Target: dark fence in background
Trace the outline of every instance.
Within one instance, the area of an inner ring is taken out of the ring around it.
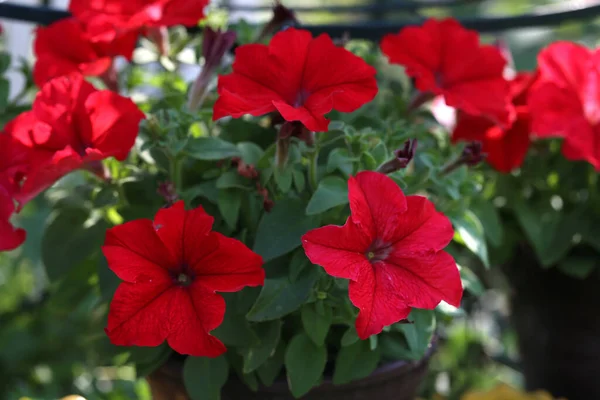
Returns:
[[[303,25],[303,28],[308,30],[315,34],[326,33],[334,37],[339,37],[347,33],[353,38],[378,40],[387,33],[396,32],[404,26],[422,23],[423,18],[418,17],[418,11],[429,8],[451,8],[462,5],[477,4],[481,0],[430,0],[428,1],[407,1],[388,4],[375,4],[359,6],[330,6],[318,7],[288,6],[299,13],[329,12],[333,14],[346,14],[387,15],[400,12],[412,14],[417,16],[409,19],[403,18],[396,21],[380,20],[371,20],[347,23],[316,25]],[[482,32],[490,33],[522,28],[553,26],[567,21],[578,20],[588,20],[600,16],[600,1],[580,0],[564,0],[557,5],[541,7],[536,11],[523,15],[504,17],[481,17],[459,18],[462,24],[469,28]],[[69,16],[68,12],[43,6],[27,6],[1,2],[0,7],[0,18],[4,18],[37,24],[46,25]],[[228,7],[230,11],[259,12],[269,11],[270,7]]]

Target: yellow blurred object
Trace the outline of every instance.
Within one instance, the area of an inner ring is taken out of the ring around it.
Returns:
[[[475,391],[468,393],[461,397],[461,400],[567,400],[565,399],[555,399],[548,393],[544,391],[539,391],[528,393],[521,392],[505,384],[500,384],[490,391],[486,392],[475,392]]]
[[[84,397],[77,395],[69,395],[59,400],[87,400]]]

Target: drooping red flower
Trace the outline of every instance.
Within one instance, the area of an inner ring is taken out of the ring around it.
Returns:
[[[28,152],[26,148],[4,133],[0,133],[0,251],[12,250],[21,245],[25,239],[27,233],[22,229],[16,228],[10,223],[10,219],[15,211],[14,197],[19,188],[20,181],[28,168]]]
[[[492,119],[501,124],[506,124],[509,120],[508,84],[502,75],[506,61],[499,50],[493,46],[480,44],[477,32],[466,29],[456,20],[450,18],[442,20],[429,19],[420,27],[406,27],[397,34],[387,34],[381,42],[381,49],[391,63],[404,65],[407,74],[415,79],[416,87],[423,92],[427,92],[433,95],[444,95],[445,103],[472,115],[482,115]]]
[[[463,291],[458,269],[452,257],[442,249],[452,240],[454,232],[450,222],[443,214],[436,211],[433,204],[422,196],[406,196],[392,179],[381,173],[366,171],[349,178],[349,195],[351,214],[344,226],[327,226],[310,231],[302,237],[302,241],[307,257],[315,264],[321,265],[329,275],[350,280],[349,289],[350,300],[360,310],[356,324],[358,335],[363,339],[382,331],[383,327],[397,322],[407,317],[412,308],[433,309],[443,300],[454,306],[459,307]]]
[[[226,351],[225,346],[209,333],[221,324],[225,311],[225,301],[217,292],[236,292],[247,286],[259,286],[264,283],[265,273],[261,266],[262,258],[246,247],[243,243],[212,231],[213,218],[200,207],[186,212],[183,201],[179,201],[171,207],[162,209],[156,214],[154,222],[148,219],[135,220],[113,228],[107,232],[105,244],[102,249],[111,270],[123,281],[118,288],[111,303],[106,331],[112,343],[118,345],[157,346],[166,341],[178,353],[199,356],[216,357]]]
[[[126,158],[136,139],[140,122],[145,116],[131,100],[108,90],[98,91],[78,74],[55,78],[44,85],[34,101],[32,111],[23,113],[5,127],[6,132],[16,140],[31,150],[30,169],[20,190],[15,197],[21,203],[25,203],[50,186],[57,180],[73,170],[80,168],[94,168],[99,161],[109,157],[114,157],[121,161]]]
[[[233,73],[219,77],[218,88],[219,97],[214,106],[213,120],[228,116],[239,118],[246,114],[260,116],[277,110],[286,121],[299,121],[312,131],[327,131],[329,122],[324,116],[334,109],[341,112],[352,112],[373,99],[378,91],[375,78],[376,70],[359,57],[333,43],[330,37],[324,34],[313,39],[310,32],[293,28],[289,28],[273,36],[269,45],[255,44],[243,45],[236,49]]]
[[[55,77],[69,74],[73,72],[79,72],[86,76],[100,76],[106,73],[112,65],[114,56],[122,56],[131,59],[136,43],[138,34],[134,31],[119,33],[109,26],[103,28],[96,23],[93,28],[88,28],[85,24],[73,18],[69,18],[54,23],[47,27],[41,27],[37,29],[34,45],[34,51],[37,58],[34,66],[33,77],[36,84],[41,87],[46,82]],[[107,40],[98,40],[103,35]]]
[[[71,0],[69,9],[76,18],[87,22],[99,16],[110,19],[117,27],[134,29],[144,27],[155,27],[180,25],[195,26],[204,16],[204,10],[209,0],[81,0]]]
[[[452,141],[480,141],[483,146],[483,152],[487,154],[487,160],[493,168],[501,172],[507,173],[521,166],[529,148],[531,140],[531,118],[527,101],[528,92],[535,80],[536,75],[529,73],[519,73],[513,80],[509,81],[512,105],[514,109],[510,124],[505,129],[484,117],[470,115],[459,111],[457,122],[452,135]]]
[[[537,137],[563,137],[562,154],[569,160],[585,160],[600,171],[600,50],[592,51],[578,44],[567,42],[557,42],[544,49],[538,56],[539,82],[532,88],[529,100],[529,104],[532,116],[532,130]]]

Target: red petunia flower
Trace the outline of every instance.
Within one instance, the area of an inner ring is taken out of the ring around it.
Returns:
[[[314,263],[322,266],[330,275],[350,280],[349,289],[350,300],[360,310],[356,324],[358,335],[363,339],[382,331],[383,327],[397,322],[407,317],[412,308],[433,309],[443,300],[454,306],[459,307],[463,291],[458,269],[452,257],[442,249],[452,240],[454,232],[450,222],[443,214],[437,212],[430,201],[420,196],[405,196],[392,179],[381,173],[366,171],[349,178],[349,195],[351,214],[344,226],[327,226],[310,231],[302,237],[302,241],[307,257]]]
[[[122,28],[126,27],[131,28],[171,26],[177,25],[194,26],[204,17],[204,8],[208,5],[209,0],[90,0],[71,0],[69,9],[74,16],[83,21],[87,22],[99,16],[107,18],[113,22],[116,26]]]
[[[503,76],[506,61],[499,50],[493,46],[480,44],[477,32],[465,29],[458,21],[449,18],[444,20],[429,19],[420,27],[406,27],[397,34],[387,34],[381,42],[381,49],[391,63],[403,65],[408,75],[415,78],[417,88],[423,92],[444,96],[446,104],[472,115],[483,115],[503,125],[509,122],[509,116],[508,85]]]
[[[217,292],[236,292],[247,286],[262,286],[265,278],[261,257],[250,250],[243,243],[212,231],[213,218],[200,207],[190,211],[185,211],[183,202],[179,201],[172,207],[162,209],[157,213],[153,222],[148,219],[135,220],[113,228],[107,232],[105,244],[102,248],[111,270],[123,281],[118,288],[111,303],[106,331],[112,343],[118,345],[157,346],[166,341],[178,353],[196,356],[216,357],[226,351],[225,346],[209,333],[221,324],[225,313],[225,300]]]
[[[10,218],[15,211],[15,207],[13,198],[15,194],[19,189],[19,184],[22,177],[27,170],[28,166],[28,152],[26,148],[6,134],[0,133],[0,251],[11,250],[21,245],[25,239],[26,233],[23,229],[15,228],[10,222]]]
[[[97,25],[88,32],[86,25],[73,18],[69,18],[54,23],[47,27],[38,28],[34,44],[34,51],[37,58],[33,72],[33,77],[36,84],[41,87],[46,82],[55,77],[69,74],[73,72],[79,72],[86,76],[100,76],[106,73],[112,65],[113,58],[120,55],[131,59],[138,36],[136,32],[117,33],[114,29],[109,26],[102,27]],[[97,39],[103,35],[107,39],[103,41]],[[92,41],[92,34],[96,39]]]
[[[564,137],[562,152],[568,160],[586,160],[600,171],[600,50],[593,51],[575,43],[565,42],[558,42],[550,45],[538,55],[539,81],[532,89],[529,99],[529,104],[532,116],[532,130],[538,137]]]
[[[465,113],[459,113],[456,125],[452,135],[452,141],[478,141],[482,143],[484,151],[487,155],[486,159],[492,167],[501,172],[507,173],[521,166],[529,149],[531,132],[531,118],[527,101],[527,94],[535,79],[535,75],[528,73],[519,73],[514,79],[510,81],[511,97],[514,110],[512,121],[507,128],[503,128],[485,117],[469,115]]]
[[[5,127],[6,132],[22,144],[31,149],[31,168],[28,172],[24,183],[16,197],[20,203],[25,203],[50,186],[57,180],[73,170],[80,168],[94,169],[99,161],[109,157],[114,157],[121,161],[126,158],[136,139],[140,122],[145,116],[131,100],[110,91],[98,91],[80,75],[70,75],[53,79],[43,86],[33,104],[33,110],[22,114]]]
[[[213,120],[217,120],[225,116],[241,117],[247,113],[257,117],[277,110],[288,121],[299,121],[312,131],[327,131],[329,121],[323,116],[334,109],[341,112],[352,112],[373,99],[378,91],[375,77],[376,71],[362,59],[343,48],[336,46],[328,36],[324,34],[313,39],[309,31],[289,28],[273,36],[269,45],[251,44],[238,47],[236,51],[232,74],[219,77],[218,92],[220,96],[214,106]]]

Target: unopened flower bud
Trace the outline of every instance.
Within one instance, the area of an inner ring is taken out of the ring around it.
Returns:
[[[416,151],[417,143],[417,139],[410,139],[405,142],[403,147],[394,151],[395,157],[387,162],[380,166],[377,171],[383,173],[387,174],[406,168],[407,166],[414,157]]]

